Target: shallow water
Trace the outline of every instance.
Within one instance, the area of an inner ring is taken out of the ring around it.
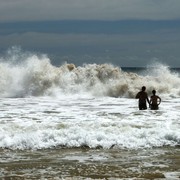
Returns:
[[[0,179],[169,179],[179,179],[180,165],[179,161],[180,153],[179,147],[180,143],[180,73],[179,69],[171,70],[168,66],[156,63],[146,68],[141,69],[137,68],[123,69],[110,64],[86,64],[77,67],[73,64],[69,64],[65,63],[58,67],[51,64],[51,60],[45,55],[37,55],[33,53],[27,53],[20,50],[14,49],[15,51],[9,51],[6,57],[1,57],[0,68],[0,163]],[[145,111],[139,111],[137,106],[138,102],[134,97],[143,85],[147,87],[147,92],[150,96],[152,90],[156,89],[158,94],[162,98],[162,102],[158,111],[147,110]]]
[[[148,111],[139,111],[137,107],[137,100],[125,98],[95,97],[74,95],[72,96],[49,97],[9,98],[1,98],[0,115],[0,179],[11,179],[88,179],[125,179],[179,179],[180,175],[180,134],[179,130],[180,126],[180,112],[178,111],[180,99],[174,99],[170,98],[163,101],[158,111],[146,110]]]
[[[180,179],[180,149],[177,147],[168,147],[147,149],[137,150],[104,149],[90,149],[85,147],[83,148],[75,148],[51,149],[32,151],[27,150],[21,151],[1,150],[0,177],[6,179],[72,179],[118,179],[125,179],[123,178],[132,179]]]

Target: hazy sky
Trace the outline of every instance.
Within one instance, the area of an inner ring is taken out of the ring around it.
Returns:
[[[21,46],[23,49],[39,53],[39,52],[48,54],[54,64],[59,64],[65,60],[76,64],[89,63],[110,63],[122,66],[146,66],[152,61],[156,60],[171,66],[180,67],[180,0],[0,0],[0,53],[2,54],[9,48],[13,46]]]

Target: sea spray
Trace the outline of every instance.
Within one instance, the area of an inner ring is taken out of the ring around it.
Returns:
[[[178,97],[180,94],[180,78],[178,73],[173,73],[166,65],[159,64],[154,67],[149,67],[142,73],[125,72],[120,67],[116,67],[111,64],[84,64],[81,66],[65,63],[58,67],[52,65],[50,60],[47,55],[25,54],[13,51],[12,55],[9,53],[7,57],[1,57],[0,66],[0,97],[17,97],[40,96],[57,96],[60,94],[89,94],[97,97],[100,96],[119,97],[134,98],[136,93],[145,85],[149,94],[154,89],[163,96],[170,97]]]

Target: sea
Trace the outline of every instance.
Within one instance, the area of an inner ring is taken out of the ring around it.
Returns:
[[[57,180],[62,179],[107,179],[111,180],[122,179],[130,180],[155,179],[159,179],[176,180],[180,179],[180,69],[176,68],[172,69],[166,65],[160,63],[156,63],[143,68],[128,68],[116,66],[112,64],[98,64],[94,63],[90,64],[85,63],[79,66],[65,62],[58,66],[53,65],[48,57],[44,55],[28,54],[14,55],[0,58],[0,179],[5,180],[24,179],[28,180],[33,179],[53,179]],[[157,91],[157,95],[161,97],[162,101],[158,110],[138,110],[138,101],[134,96],[140,91],[142,86],[145,86],[149,97],[151,96],[153,88]]]

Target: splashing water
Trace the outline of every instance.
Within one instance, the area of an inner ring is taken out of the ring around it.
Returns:
[[[73,64],[69,64],[65,63],[58,67],[52,65],[49,58],[45,55],[39,55],[27,53],[24,53],[15,49],[13,52],[8,52],[8,56],[5,58],[2,57],[0,63],[0,97],[17,97],[38,96],[42,96],[64,94],[74,94],[87,93],[96,96],[125,97],[130,98],[134,98],[135,95],[143,85],[147,86],[147,90],[149,93],[154,89],[167,97],[179,97],[180,93],[180,78],[178,73],[172,73],[168,67],[161,64],[157,64],[153,67],[149,67],[141,75],[130,72],[130,73],[122,71],[122,69],[109,64],[86,64],[77,67]]]

